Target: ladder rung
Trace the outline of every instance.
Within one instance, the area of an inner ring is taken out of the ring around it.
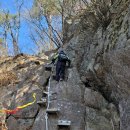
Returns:
[[[52,95],[57,94],[57,92],[49,92],[51,93],[47,92],[42,92],[47,95],[49,95],[47,94]]]
[[[70,126],[71,125],[71,121],[65,120],[59,120],[58,122],[58,126]]]
[[[57,92],[51,92],[50,91],[51,95],[57,94]]]
[[[50,93],[46,92],[42,92],[47,95]]]
[[[41,100],[36,102],[38,103],[36,104],[38,104],[42,105],[43,103],[43,105],[47,103],[47,99],[45,98],[41,98]]]
[[[50,108],[52,109],[47,109],[46,112],[49,113],[56,113],[60,111],[60,109],[54,108]]]

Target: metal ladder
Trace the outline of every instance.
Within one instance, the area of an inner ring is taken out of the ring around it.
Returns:
[[[47,95],[47,107],[45,116],[46,124],[46,130],[48,130],[48,114],[53,114],[58,112],[59,110],[60,109],[54,108],[50,109],[49,107],[50,107],[51,98],[50,100],[51,92],[50,94],[51,90],[50,92],[51,82],[53,71],[54,68],[52,67],[51,75],[49,79],[48,89],[47,92],[44,93]]]
[[[51,98],[50,100],[51,92],[50,94],[51,90],[50,92],[51,82],[53,71],[54,68],[52,67],[51,75],[49,79],[48,89],[47,92],[43,92],[47,95],[47,107],[45,116],[46,124],[46,130],[48,130],[48,114],[55,114],[61,110],[57,108],[51,108],[50,110],[49,106],[50,107]],[[71,123],[71,121],[67,120],[58,120],[57,126],[62,127],[70,127]]]

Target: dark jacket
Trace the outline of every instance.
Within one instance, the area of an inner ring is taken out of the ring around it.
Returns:
[[[66,62],[68,62],[68,67],[70,66],[71,61],[70,61],[69,57],[64,53],[64,51],[62,51],[54,56],[54,58],[52,60],[53,65],[57,59],[57,63],[59,63],[59,62],[63,64],[66,65]],[[62,58],[63,55],[63,58]],[[63,59],[63,58],[65,58]]]

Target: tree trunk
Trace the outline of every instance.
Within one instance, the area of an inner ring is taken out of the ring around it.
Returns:
[[[4,35],[4,39],[5,51],[5,55],[8,56],[8,50],[7,37],[7,31],[6,29]]]
[[[52,40],[53,38],[52,34],[53,34],[52,30],[53,31],[51,26],[52,22],[52,15],[48,14],[47,16],[48,20],[48,26],[49,40],[50,48],[48,49],[53,50],[54,49],[54,45]]]
[[[18,55],[19,53],[19,48],[15,39],[13,39],[13,45],[14,51],[14,55]]]
[[[64,44],[64,30],[65,32],[64,27],[64,19],[65,21],[64,14],[64,10],[65,0],[63,0],[62,9],[62,32],[63,42]]]
[[[16,39],[18,38],[15,38],[12,31],[11,30],[11,35],[13,43],[14,54],[15,56],[19,54],[19,52],[18,41]]]

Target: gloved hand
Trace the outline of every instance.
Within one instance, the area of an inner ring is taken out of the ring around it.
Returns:
[[[55,58],[54,60],[53,58],[51,63],[54,64],[55,62]]]

